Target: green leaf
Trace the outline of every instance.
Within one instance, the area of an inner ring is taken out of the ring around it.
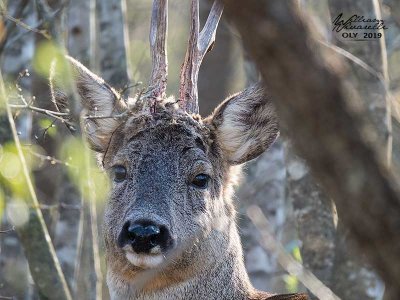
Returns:
[[[288,292],[293,293],[297,292],[298,290],[299,281],[298,281],[297,277],[296,277],[292,275],[286,275],[284,278],[285,285]]]

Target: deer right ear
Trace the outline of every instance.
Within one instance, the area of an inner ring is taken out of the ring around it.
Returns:
[[[222,149],[230,164],[234,165],[243,163],[258,156],[270,147],[279,135],[278,119],[271,102],[265,94],[265,92],[261,85],[254,85],[237,94],[226,100],[219,105],[211,116],[205,120],[213,125],[216,141]]]
[[[78,92],[83,109],[81,116],[81,127],[92,149],[98,152],[105,152],[107,148],[112,135],[116,128],[122,123],[122,119],[118,118],[108,117],[120,114],[127,110],[127,106],[118,93],[101,78],[90,71],[78,61],[68,56],[65,57],[71,68],[72,78]],[[64,105],[68,97],[64,93],[57,89],[52,95],[56,105]],[[62,79],[58,78],[56,82]]]

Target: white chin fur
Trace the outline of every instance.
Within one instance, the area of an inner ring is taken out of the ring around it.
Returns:
[[[158,266],[163,262],[164,258],[161,254],[153,255],[139,254],[132,252],[126,252],[126,257],[129,261],[129,262],[138,267],[149,269],[147,268],[154,268]]]

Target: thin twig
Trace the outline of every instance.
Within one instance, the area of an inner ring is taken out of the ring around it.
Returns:
[[[47,134],[50,129],[50,128],[54,128],[55,126],[56,121],[57,123],[57,119],[56,119],[52,121],[50,125],[46,127],[43,131],[42,138],[44,140],[46,138]]]
[[[52,117],[59,116],[70,116],[70,114],[69,113],[65,113],[53,111],[46,109],[44,109],[29,105],[30,104],[8,104],[9,107],[16,109],[27,109],[41,113],[45,114]],[[63,120],[65,119],[60,119]]]
[[[9,37],[13,34],[13,32],[16,27],[16,23],[14,22],[6,22],[5,29],[5,35],[4,39],[0,42],[0,53],[3,53],[4,48],[7,42]],[[25,9],[29,2],[29,0],[24,0],[20,1],[16,8],[14,12],[14,16],[17,20],[18,19],[22,16]],[[6,5],[3,1],[0,7],[1,12],[2,11],[6,11]]]
[[[13,300],[18,299],[13,296],[10,297],[6,296],[0,296],[0,299],[3,300]]]
[[[381,73],[376,70],[361,59],[346,50],[342,48],[327,42],[319,40],[319,42],[324,46],[334,51],[340,55],[348,59],[378,79],[378,80],[382,85],[385,91],[386,118],[386,122],[387,130],[388,135],[386,143],[386,164],[390,169],[392,160],[392,146],[393,142],[391,117],[392,113],[392,104],[396,103],[389,88],[388,79],[387,62],[383,64],[383,72]],[[386,55],[382,55],[383,61],[386,61]],[[386,49],[383,43],[384,48],[384,52],[386,53]]]
[[[93,262],[96,281],[95,280],[96,299],[102,299],[102,283],[103,277],[101,269],[99,246],[98,237],[98,227],[97,229],[98,223],[97,216],[96,203],[94,183],[91,176],[90,171],[90,156],[87,149],[84,154],[85,156],[85,162],[86,174],[88,179],[89,191],[89,204],[90,222],[90,226],[92,238],[92,246]]]
[[[49,40],[51,39],[51,37],[46,30],[41,30],[34,27],[32,27],[25,23],[20,20],[13,17],[6,12],[5,11],[1,11],[0,14],[5,18],[13,22],[24,29],[28,31],[36,33],[41,35],[45,38]]]
[[[50,271],[52,272],[51,276],[53,279],[51,285],[58,291],[54,294],[61,299],[70,300],[72,298],[63,273],[53,245],[50,237],[40,209],[38,208],[40,204],[37,198],[29,173],[28,167],[26,161],[18,135],[16,127],[10,107],[8,105],[8,100],[1,71],[0,73],[0,96],[6,103],[6,110],[13,138],[19,159],[21,163],[22,171],[30,197],[30,204],[34,207],[34,211],[30,215],[30,220],[37,223],[39,233],[35,235],[41,240],[46,247],[47,248],[41,249],[41,253],[45,253],[47,257],[46,258],[51,265],[48,266]],[[50,283],[46,282],[40,286],[39,289],[49,289]],[[19,235],[24,234],[27,229],[20,228]],[[37,281],[38,277],[38,273],[33,273],[33,279]],[[30,261],[28,256],[29,265],[37,263],[35,260]],[[27,241],[22,240],[24,247],[27,247]],[[36,240],[36,245],[40,241]]]
[[[15,228],[14,225],[12,228],[5,230],[0,230],[0,234],[2,234],[12,232],[16,229]]]
[[[142,85],[142,82],[138,82],[133,84],[128,85],[128,84],[123,87],[119,92],[120,97],[122,97],[125,93],[128,90],[132,88],[134,88],[138,86]]]
[[[70,210],[80,210],[82,209],[81,205],[76,205],[70,204],[61,203],[57,204],[49,205],[44,204],[40,204],[38,208],[39,208],[42,210],[48,210],[61,209],[59,208]]]
[[[7,104],[8,107],[15,109],[25,109],[37,112],[48,116],[58,120],[70,126],[74,126],[74,124],[61,116],[70,116],[70,114],[68,113],[58,112],[40,108],[31,105],[27,103],[28,104]]]
[[[72,282],[72,289],[75,295],[77,293],[78,287],[78,277],[81,271],[81,262],[83,250],[84,232],[83,233],[84,228],[85,208],[83,206],[82,209],[80,210],[80,214],[78,227],[77,242],[76,251],[76,255],[74,265],[74,272]],[[82,206],[84,205],[84,200],[82,196],[81,198],[81,202]]]
[[[126,117],[129,113],[129,111],[126,111],[120,114],[104,116],[100,115],[101,116],[97,116],[91,115],[81,117],[84,119],[90,119],[88,120],[95,119],[108,119],[112,118],[113,119],[117,119]]]
[[[39,158],[44,161],[48,161],[53,165],[58,164],[73,168],[77,168],[77,166],[71,164],[55,158],[55,157],[50,156],[41,154],[31,150],[29,147],[25,147],[28,149],[29,153],[38,158]],[[29,145],[25,145],[23,146],[27,146]]]

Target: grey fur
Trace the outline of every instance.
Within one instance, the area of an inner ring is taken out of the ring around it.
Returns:
[[[106,246],[107,280],[112,299],[267,299],[272,294],[256,291],[251,285],[244,266],[241,245],[236,224],[232,191],[240,172],[240,164],[259,155],[271,145],[278,135],[277,117],[261,86],[254,86],[224,101],[211,116],[204,119],[197,115],[192,115],[180,110],[169,98],[150,102],[139,109],[133,105],[117,104],[118,115],[128,110],[125,118],[113,119],[111,123],[100,120],[90,123],[95,128],[87,132],[87,127],[82,128],[93,148],[99,152],[106,172],[116,165],[124,165],[129,175],[125,181],[118,183],[114,182],[105,213],[103,232]],[[167,226],[175,239],[175,248],[165,255],[166,259],[160,266],[145,270],[132,264],[127,260],[125,250],[119,248],[116,242],[118,235],[126,220],[135,220],[145,217]],[[112,89],[72,59],[70,60],[77,72],[76,82],[86,114],[93,114],[93,107],[105,107],[111,115],[118,97]],[[198,173],[206,173],[212,177],[209,186],[206,190],[197,189],[190,184],[192,178]],[[100,138],[95,135],[101,133]]]

